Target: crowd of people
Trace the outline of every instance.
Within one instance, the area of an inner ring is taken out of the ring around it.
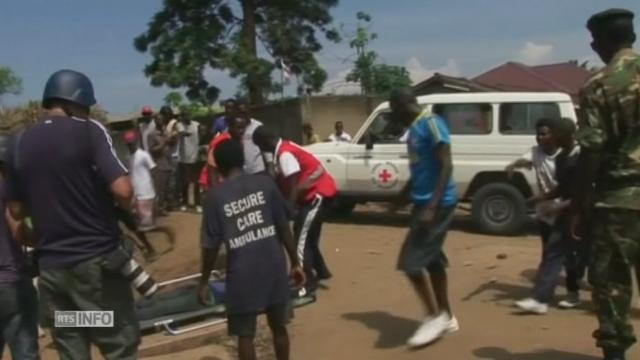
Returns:
[[[45,86],[42,102],[45,113],[40,121],[15,134],[0,137],[2,207],[7,215],[1,218],[0,265],[0,300],[7,310],[1,321],[3,339],[16,359],[38,359],[38,321],[48,328],[61,359],[89,358],[90,344],[96,345],[106,359],[135,359],[140,338],[132,287],[148,298],[158,290],[150,276],[137,276],[142,270],[133,257],[132,240],[149,263],[159,256],[147,235],[151,232],[163,232],[173,249],[176,236],[172,228],[158,225],[156,219],[172,210],[190,210],[202,214],[200,195],[206,193],[202,235],[203,274],[198,297],[206,305],[209,294],[208,279],[217,259],[220,245],[225,244],[227,257],[226,300],[230,333],[239,337],[239,350],[243,359],[252,354],[256,315],[266,310],[275,337],[279,358],[288,357],[288,337],[285,326],[289,318],[291,289],[295,298],[313,294],[319,282],[332,277],[319,247],[324,210],[337,191],[334,181],[315,157],[301,147],[270,133],[260,122],[250,117],[246,104],[239,100],[226,101],[224,114],[213,122],[205,164],[200,164],[201,127],[186,114],[164,106],[156,115],[151,107],[145,106],[135,127],[121,135],[129,154],[122,159],[117,156],[108,129],[87,115],[95,100],[92,82],[84,74],[71,70],[61,70],[52,75]],[[54,326],[56,311],[114,311],[114,327],[92,329]],[[281,250],[284,245],[289,255],[293,284],[289,284],[286,261]],[[25,247],[36,248],[32,257],[26,257]],[[133,236],[124,238],[120,225],[128,229]],[[35,290],[31,278],[37,276],[39,292]],[[247,289],[249,280],[255,284]]]
[[[173,231],[157,226],[155,217],[177,207],[202,213],[201,245],[202,273],[196,295],[204,305],[210,299],[209,278],[223,246],[227,251],[226,298],[229,334],[238,337],[238,355],[241,360],[257,359],[253,342],[258,314],[266,314],[278,360],[289,359],[288,322],[292,314],[290,297],[314,293],[318,283],[333,277],[319,249],[324,212],[337,193],[336,184],[321,162],[304,148],[273,133],[250,115],[246,104],[238,100],[226,100],[224,115],[213,121],[205,164],[198,167],[201,127],[187,115],[163,107],[157,115],[147,106],[137,127],[122,136],[130,151],[129,167],[117,157],[108,130],[88,116],[90,107],[96,103],[91,82],[85,75],[68,69],[55,72],[46,83],[42,103],[45,113],[41,121],[12,136],[0,136],[0,205],[6,216],[0,218],[0,329],[3,342],[7,343],[14,359],[38,359],[38,313],[42,326],[49,329],[60,359],[90,359],[90,344],[96,345],[106,359],[135,359],[140,341],[132,284],[145,296],[154,293],[152,285],[133,284],[131,273],[138,268],[118,226],[122,223],[136,234],[149,260],[158,256],[146,237],[148,231],[163,231],[174,244]],[[515,303],[524,311],[545,314],[553,300],[555,286],[563,266],[567,275],[567,297],[558,306],[572,309],[580,304],[580,284],[587,262],[599,328],[594,334],[605,360],[624,360],[627,349],[636,341],[629,319],[632,290],[632,269],[640,255],[640,134],[640,57],[630,49],[635,40],[631,11],[615,9],[594,15],[586,24],[593,37],[592,48],[607,65],[584,86],[577,129],[572,119],[543,118],[537,122],[536,147],[507,167],[508,174],[525,167],[535,170],[539,192],[530,202],[535,205],[544,249],[531,297]],[[391,119],[408,129],[406,136],[411,178],[406,190],[413,203],[410,227],[396,265],[404,273],[424,307],[426,316],[407,344],[412,347],[425,346],[461,328],[448,297],[447,259],[443,246],[458,201],[453,176],[452,145],[446,118],[423,110],[410,89],[395,89],[390,96]],[[114,326],[97,328],[54,327],[55,311],[104,310],[114,311]],[[330,141],[351,141],[339,122]],[[304,125],[305,144],[319,140],[310,126]],[[206,195],[203,210],[199,201],[201,185]],[[25,247],[35,248],[35,256],[26,256]],[[30,278],[38,275],[38,293]]]
[[[342,121],[337,121],[334,125],[334,132],[329,135],[324,142],[341,143],[348,143],[352,141],[351,135],[347,133],[344,129],[344,125]],[[318,134],[314,132],[313,126],[309,123],[303,123],[303,134],[302,145],[306,146],[318,143],[323,142]]]

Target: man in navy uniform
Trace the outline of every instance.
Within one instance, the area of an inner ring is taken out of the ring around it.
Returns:
[[[89,117],[90,107],[96,103],[92,83],[86,75],[71,70],[59,70],[48,79],[43,96],[44,116],[39,122],[16,136],[9,155],[8,199],[11,216],[18,221],[29,215],[32,219],[40,275],[39,282],[43,326],[52,327],[55,311],[113,311],[113,327],[89,328],[60,327],[52,328],[51,335],[61,360],[90,358],[90,344],[96,345],[106,359],[136,359],[140,336],[134,309],[134,301],[130,282],[118,271],[111,270],[104,265],[105,259],[116,251],[121,243],[119,229],[115,214],[114,201],[126,210],[131,204],[132,188],[126,169],[116,157],[111,138],[103,126]]]

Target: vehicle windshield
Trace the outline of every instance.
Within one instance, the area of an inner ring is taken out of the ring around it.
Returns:
[[[398,144],[402,142],[402,138],[407,129],[401,124],[395,121],[391,121],[390,111],[385,111],[377,114],[371,123],[365,134],[359,139],[359,144],[365,144],[367,139],[370,138],[373,143],[380,144]]]

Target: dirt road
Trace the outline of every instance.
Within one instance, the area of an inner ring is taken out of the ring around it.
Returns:
[[[417,326],[422,314],[419,304],[402,274],[394,270],[396,258],[406,229],[407,217],[403,215],[391,216],[366,208],[359,211],[347,221],[326,224],[322,247],[334,276],[318,294],[318,303],[299,309],[291,327],[292,341],[292,359],[318,360],[387,359],[439,359],[548,360],[597,360],[599,353],[590,336],[596,324],[595,318],[588,312],[591,302],[587,300],[583,310],[563,311],[553,308],[547,316],[521,316],[512,306],[513,300],[527,296],[540,251],[538,238],[534,235],[504,238],[475,235],[467,231],[467,224],[464,218],[457,219],[447,241],[447,250],[450,260],[450,285],[453,305],[462,330],[425,349],[409,351],[404,344]],[[195,215],[177,214],[170,221],[176,225],[180,244],[176,250],[149,267],[157,278],[164,279],[198,271],[199,259],[197,250],[199,222]],[[153,360],[184,359],[215,360],[233,359],[233,341],[226,339],[218,343],[172,354],[148,358]],[[264,328],[259,348],[264,350],[262,359],[272,359],[267,332]],[[44,351],[44,360],[57,358],[50,348]],[[640,358],[637,346],[628,358]],[[497,254],[505,254],[507,259],[499,260]],[[559,295],[564,295],[564,289],[559,287]]]

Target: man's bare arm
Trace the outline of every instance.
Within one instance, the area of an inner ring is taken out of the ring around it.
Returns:
[[[118,205],[123,209],[128,211],[131,207],[131,203],[133,196],[133,188],[129,176],[124,175],[118,178],[111,183],[110,189]]]
[[[300,287],[304,285],[306,281],[306,277],[301,265],[299,257],[297,255],[295,243],[291,230],[287,222],[283,222],[276,226],[278,235],[280,240],[283,244],[289,257],[291,265],[291,271],[290,276],[293,281],[296,287]]]
[[[168,140],[163,138],[157,137],[156,136],[156,140],[154,142],[153,146],[150,147],[150,152],[155,153],[160,153],[167,144],[168,142]]]
[[[286,180],[288,184],[288,189],[290,189],[290,192],[286,195],[288,195],[288,200],[289,204],[293,207],[297,203],[299,195],[301,190],[299,186],[297,181],[298,173],[297,173],[288,177]]]
[[[12,235],[15,240],[19,245],[24,246],[35,247],[35,238],[31,229],[27,226],[26,221],[26,216],[22,216],[22,217],[19,221],[13,216],[11,211],[9,207],[5,210],[4,216],[10,231]]]
[[[282,223],[277,225],[277,232],[278,236],[284,247],[290,260],[292,268],[300,265],[300,260],[297,255],[295,243],[290,227],[287,223]]]
[[[215,266],[216,260],[219,254],[220,244],[211,249],[206,248],[202,248],[201,253],[201,261],[202,259],[201,268],[201,273],[200,284],[208,284],[211,272],[213,271]]]

